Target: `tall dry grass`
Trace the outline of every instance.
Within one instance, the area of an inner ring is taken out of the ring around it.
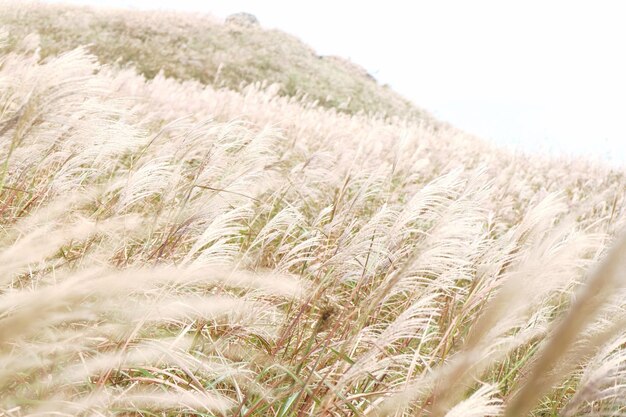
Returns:
[[[582,160],[559,160],[505,152],[444,125],[351,116],[278,95],[274,85],[251,84],[240,93],[157,76],[149,81],[131,71],[100,66],[83,48],[41,60],[35,36],[1,46],[0,77],[0,410],[6,415],[299,415],[545,416],[621,415],[625,411],[624,276],[626,209],[624,172]]]
[[[0,0],[0,24],[11,29],[10,43],[16,43],[33,32],[37,32],[43,57],[53,56],[84,45],[103,63],[119,66],[133,66],[142,75],[152,79],[162,70],[167,76],[182,80],[197,80],[203,83],[238,90],[250,83],[262,80],[280,84],[279,94],[290,97],[307,97],[325,106],[349,113],[381,113],[391,116],[430,118],[428,114],[414,105],[387,86],[382,86],[362,68],[346,60],[335,57],[318,55],[313,49],[295,37],[275,29],[265,29],[261,26],[230,24],[221,24],[222,20],[209,15],[156,11],[133,11],[51,4],[35,0]]]

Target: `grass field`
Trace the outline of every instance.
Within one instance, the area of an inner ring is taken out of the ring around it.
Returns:
[[[27,0],[3,2],[7,3],[0,17],[0,23],[10,30],[9,42],[14,43],[34,32],[38,34],[42,57],[53,56],[84,45],[103,63],[124,67],[131,66],[150,80],[161,72],[166,76],[184,80],[195,80],[211,85],[239,91],[248,84],[259,81],[281,84],[278,93],[283,96],[302,98],[351,114],[362,112],[414,118],[429,118],[429,115],[387,87],[380,86],[365,70],[343,59],[331,56],[321,56],[297,38],[276,30],[262,30],[259,26],[224,25],[210,16],[194,16],[169,12],[153,12],[131,13],[121,10],[97,9],[45,5]]]
[[[0,414],[6,416],[76,415],[395,416],[614,416],[626,414],[626,172],[591,161],[509,153],[431,118],[366,77],[344,75],[268,55],[274,70],[257,74],[243,45],[283,34],[247,28],[234,35],[218,23],[184,15],[103,12],[9,2],[0,10],[0,285]],[[228,78],[216,83],[193,72],[201,67],[214,75],[214,55],[183,51],[179,45],[202,31],[221,33]],[[322,96],[349,97],[351,91],[372,91],[372,107],[356,96],[351,112],[336,101],[315,101]],[[289,94],[283,81],[291,71],[302,75],[303,95]],[[144,24],[160,28],[152,36]]]

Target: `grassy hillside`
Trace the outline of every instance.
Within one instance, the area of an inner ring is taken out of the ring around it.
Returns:
[[[58,28],[51,32],[79,34],[81,25],[111,13],[127,27],[137,27],[138,14],[43,7],[37,12],[14,3],[0,12],[3,23],[22,17],[23,26],[10,25],[0,38],[0,413],[9,416],[62,415],[223,416],[613,416],[626,412],[626,234],[626,173],[593,162],[507,153],[448,126],[411,118],[402,120],[339,112],[286,96],[258,81],[238,91],[162,74],[146,77],[133,68],[103,67],[88,47],[64,51],[65,41],[54,43],[46,36],[25,36],[31,19]],[[162,52],[123,42],[127,35],[112,36],[108,25],[101,30],[88,26],[112,59],[134,49],[150,60]],[[193,63],[169,61],[181,75],[193,70]],[[229,62],[248,63],[235,43]],[[160,19],[196,22],[194,17],[158,15]],[[179,36],[164,30],[163,41]]]
[[[42,56],[50,56],[84,45],[105,64],[131,65],[147,78],[152,78],[162,70],[166,76],[184,80],[196,80],[204,83],[239,90],[248,83],[265,80],[269,83],[280,83],[280,95],[301,97],[306,96],[324,106],[351,113],[362,111],[400,117],[428,117],[425,113],[391,90],[380,85],[364,71],[335,58],[318,56],[315,51],[294,37],[279,31],[222,23],[210,17],[158,12],[129,12],[121,10],[95,10],[88,8],[56,6],[20,2],[19,8],[8,4],[0,14],[0,23],[10,30],[12,42],[34,32],[39,33]]]

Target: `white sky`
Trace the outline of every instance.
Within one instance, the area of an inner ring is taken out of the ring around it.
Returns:
[[[254,13],[263,27],[274,27],[296,35],[321,53],[345,56],[362,65],[379,79],[436,116],[472,133],[501,144],[513,145],[532,150],[537,149],[598,156],[623,163],[626,158],[626,2],[603,0],[523,0],[388,0],[384,1],[333,0],[299,1],[287,0],[64,0],[73,3],[142,8],[160,8],[207,12],[221,18],[240,11]]]

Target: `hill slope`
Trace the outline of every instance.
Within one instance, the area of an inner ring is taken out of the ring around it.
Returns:
[[[425,113],[391,90],[380,85],[365,73],[333,57],[318,56],[312,49],[294,37],[276,30],[264,30],[260,27],[224,24],[208,16],[194,16],[187,14],[114,10],[95,10],[85,7],[74,7],[8,2],[0,13],[0,24],[8,28],[14,40],[36,31],[41,38],[42,56],[48,56],[84,45],[104,63],[130,64],[146,77],[152,78],[161,70],[168,76],[183,80],[195,80],[208,84],[239,90],[242,85],[264,80],[281,85],[280,94],[290,96],[305,96],[325,106],[352,113],[361,111],[404,117],[428,117]]]
[[[7,35],[0,30],[0,389],[0,412],[9,416],[74,415],[382,416],[570,416],[619,415],[626,407],[626,312],[626,237],[619,235],[626,226],[626,173],[589,162],[507,153],[446,125],[339,112],[284,96],[255,82],[239,91],[161,75],[146,78],[132,68],[104,67],[84,48],[38,57],[36,36],[22,36],[24,26]],[[60,28],[81,23],[82,10],[43,7],[41,18]],[[112,57],[125,51],[118,38],[110,39]],[[30,19],[15,3],[9,14]],[[145,50],[146,59],[159,52]]]

